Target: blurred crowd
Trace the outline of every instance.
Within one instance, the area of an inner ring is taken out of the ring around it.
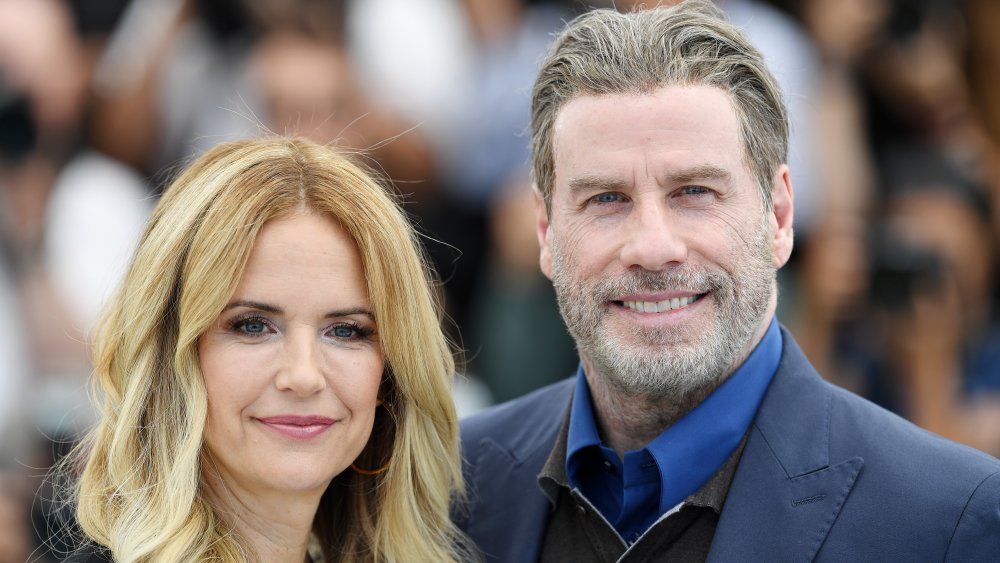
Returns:
[[[221,141],[272,133],[304,136],[356,152],[395,187],[423,236],[429,257],[441,278],[449,332],[466,356],[454,396],[465,413],[568,376],[576,366],[575,351],[558,314],[550,284],[539,272],[528,168],[528,106],[535,69],[555,29],[590,6],[632,10],[656,1],[589,0],[0,0],[0,561],[53,560],[44,543],[54,510],[44,477],[51,462],[93,418],[88,395],[88,332],[120,275],[159,193],[192,156]],[[780,317],[824,375],[937,433],[1000,454],[1000,313],[997,309],[1000,182],[1000,94],[1000,15],[1000,3],[990,0],[717,0],[734,22],[744,27],[781,80],[793,120],[790,161],[796,201],[796,248],[791,264],[780,273]]]

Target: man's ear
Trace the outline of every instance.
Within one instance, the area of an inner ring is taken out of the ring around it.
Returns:
[[[783,164],[778,168],[772,183],[773,220],[772,224],[774,228],[773,241],[775,268],[781,268],[789,259],[793,246],[793,219],[794,215],[793,194],[793,189],[790,177],[790,173],[787,165]]]
[[[532,190],[535,202],[536,218],[536,231],[540,248],[539,262],[541,270],[549,279],[552,279],[552,262],[549,235],[549,216],[547,207],[544,198],[535,185]]]

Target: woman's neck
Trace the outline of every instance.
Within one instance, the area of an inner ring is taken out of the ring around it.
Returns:
[[[275,491],[264,492],[245,490],[217,476],[213,478],[207,478],[209,500],[226,522],[246,540],[259,561],[282,563],[301,563],[307,560],[306,555],[313,522],[323,490],[306,493],[291,493]]]

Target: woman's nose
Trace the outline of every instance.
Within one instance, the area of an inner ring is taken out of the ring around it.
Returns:
[[[312,333],[306,334],[306,330],[292,332],[286,336],[285,347],[285,359],[277,375],[275,383],[279,390],[286,391],[291,391],[301,396],[307,396],[320,391],[326,386],[326,379],[324,373],[320,344]]]

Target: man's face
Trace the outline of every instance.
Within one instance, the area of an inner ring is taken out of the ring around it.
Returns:
[[[578,345],[588,374],[604,377],[614,388],[643,395],[682,397],[714,386],[748,355],[763,334],[775,306],[774,274],[791,252],[792,195],[785,165],[776,170],[773,180],[774,211],[766,211],[758,185],[746,165],[738,120],[728,95],[713,86],[665,87],[644,95],[583,96],[566,103],[553,125],[555,173],[550,216],[538,197],[538,223],[542,270],[553,280],[563,316]]]

